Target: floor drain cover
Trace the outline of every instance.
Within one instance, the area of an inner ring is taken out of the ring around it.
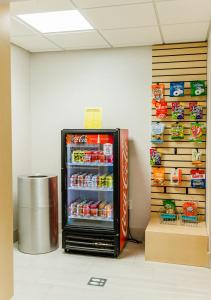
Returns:
[[[91,277],[88,283],[88,285],[98,286],[102,287],[106,284],[107,280],[108,279],[101,278]]]

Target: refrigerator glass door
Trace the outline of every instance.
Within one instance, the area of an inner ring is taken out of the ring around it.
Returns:
[[[67,225],[87,226],[105,228],[114,228],[113,215],[113,151],[114,139],[113,134],[66,134],[66,147],[67,159],[66,163],[67,171],[67,218]]]

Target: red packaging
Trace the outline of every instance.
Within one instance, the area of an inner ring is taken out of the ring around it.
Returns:
[[[97,203],[93,204],[91,204],[90,207],[90,215],[96,217],[98,216],[98,208],[99,204]]]
[[[98,155],[99,162],[104,163],[106,160],[106,158],[103,151],[100,151],[99,150]]]
[[[94,135],[88,134],[87,137],[87,144],[98,144],[99,142],[99,135],[97,134],[92,134]]]
[[[68,134],[66,136],[66,144],[71,144],[71,136],[72,135]]]
[[[104,144],[109,143],[113,144],[113,135],[109,134],[100,134],[99,136],[100,144]]]
[[[92,151],[91,157],[91,161],[94,162],[98,162],[99,160],[99,155],[98,151]]]
[[[158,101],[155,105],[156,109],[156,117],[162,119],[166,117],[167,115],[167,102],[163,101],[159,103]]]
[[[197,202],[191,201],[186,201],[188,202],[184,202],[183,205],[183,212],[185,216],[196,216],[197,214]]]
[[[89,203],[88,201],[88,203],[83,205],[83,216],[90,216],[90,210],[92,202],[91,200]]]
[[[152,101],[153,105],[156,105],[157,102],[163,102],[165,99],[164,95],[164,91],[165,87],[164,84],[153,84],[152,87]]]
[[[91,162],[92,152],[93,151],[84,151],[84,162]]]

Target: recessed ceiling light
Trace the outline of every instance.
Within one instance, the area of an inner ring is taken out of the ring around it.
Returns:
[[[40,13],[24,14],[18,15],[19,18],[42,33],[62,32],[71,31],[85,30],[94,29],[79,12],[80,11],[74,10],[67,11],[44,12]]]

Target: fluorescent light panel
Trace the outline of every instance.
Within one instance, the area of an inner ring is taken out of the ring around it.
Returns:
[[[19,18],[29,25],[42,33],[48,33],[63,32],[72,31],[87,30],[94,29],[79,12],[80,11],[74,10],[67,10],[65,11],[46,12],[40,13],[24,14],[18,15]]]

